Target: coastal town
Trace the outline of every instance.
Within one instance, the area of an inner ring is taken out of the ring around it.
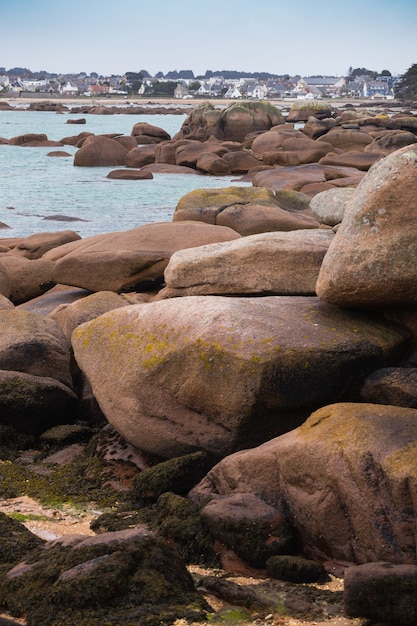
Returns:
[[[104,76],[93,72],[88,75],[84,72],[76,74],[53,74],[45,71],[33,72],[25,68],[16,68],[8,70],[0,66],[0,96],[25,97],[120,97],[159,97],[164,96],[181,100],[195,98],[240,100],[261,100],[343,98],[393,100],[402,76],[391,74],[390,70],[383,70],[379,73],[365,68],[349,68],[346,76],[327,76],[275,75],[264,73],[250,73],[228,71],[216,72],[208,70],[204,76],[195,76],[191,70],[171,71],[164,75],[161,71],[152,77],[146,70],[118,75]]]

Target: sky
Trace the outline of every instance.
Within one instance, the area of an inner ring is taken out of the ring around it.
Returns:
[[[308,76],[317,75],[343,76],[351,68],[362,67],[379,72],[387,68],[392,74],[402,74],[417,61],[417,0],[314,0],[105,0],[0,0],[0,66],[7,70],[17,67],[54,73],[96,72],[100,75],[120,75],[145,69],[152,75],[177,70],[192,70],[196,76],[205,74],[206,70],[232,70]]]

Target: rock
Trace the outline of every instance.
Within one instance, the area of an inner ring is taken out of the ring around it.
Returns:
[[[46,156],[51,157],[69,157],[73,156],[69,153],[64,151],[50,151],[52,152],[48,152]]]
[[[139,137],[144,135],[149,137],[153,137],[164,140],[170,140],[171,136],[163,129],[157,126],[144,122],[137,122],[133,127],[131,133],[132,137]]]
[[[267,561],[271,556],[279,554],[289,554],[296,549],[296,540],[291,527],[283,515],[254,495],[250,494],[234,494],[213,498],[201,511],[202,518],[207,525],[212,536],[232,550],[242,559],[251,566],[257,568],[264,568]]]
[[[375,317],[342,311],[310,297],[271,297],[255,298],[211,296],[191,296],[116,309],[80,326],[72,334],[72,343],[77,363],[90,382],[95,396],[108,421],[130,443],[140,449],[163,458],[179,456],[198,450],[204,450],[219,457],[293,428],[315,407],[341,397],[373,370],[396,363],[407,348],[410,335],[404,329]]]
[[[355,168],[341,167],[335,168],[335,166],[315,164],[306,164],[293,167],[276,167],[256,173],[252,181],[254,187],[265,187],[271,190],[275,191],[279,189],[288,189],[298,191],[303,191],[304,187],[311,183],[324,183],[330,180],[333,184],[333,179],[343,179],[359,173],[361,177],[364,175]]]
[[[251,150],[236,150],[238,151],[229,152],[223,155],[222,159],[227,163],[229,169],[232,174],[242,174],[248,172],[251,168],[256,167],[263,163],[255,157]]]
[[[125,157],[124,163],[126,167],[139,168],[152,163],[155,161],[155,146],[150,145],[148,146],[142,146],[133,148],[129,150]]]
[[[340,189],[330,189],[317,194],[311,199],[310,208],[315,219],[321,224],[325,224],[330,226],[334,226],[340,223],[343,218],[346,206],[351,199],[355,189],[349,188],[342,188]]]
[[[19,310],[29,311],[41,315],[47,315],[60,305],[69,304],[80,299],[85,297],[91,293],[89,291],[64,285],[57,285],[43,294],[19,305],[18,306]]]
[[[374,153],[362,151],[350,151],[340,154],[327,154],[319,159],[319,163],[326,165],[338,165],[355,168],[360,170],[367,171],[377,161],[381,158],[380,153]]]
[[[125,149],[129,151],[137,147],[139,145],[138,144],[135,138],[131,136],[127,136],[124,135],[120,136],[114,137],[115,140],[122,145]]]
[[[286,190],[279,190],[278,195],[268,189],[248,187],[230,187],[217,189],[200,189],[192,191],[180,198],[173,216],[173,221],[196,220],[212,224],[226,224],[245,235],[274,230],[294,230],[300,228],[316,228],[318,224],[306,211],[308,207],[306,196]]]
[[[169,174],[184,174],[201,175],[201,172],[197,172],[195,169],[188,167],[162,163],[158,162],[143,166],[141,169],[144,172],[156,173]]]
[[[158,144],[154,146],[155,160],[156,163],[163,163],[175,165],[176,163],[176,151],[180,146],[189,144],[190,143],[197,143],[190,140],[182,139],[184,140],[177,140],[165,141]]]
[[[42,258],[31,260],[23,257],[6,254],[8,255],[0,256],[0,265],[6,272],[9,277],[10,285],[10,291],[9,298],[15,304],[19,304],[35,298],[49,290],[55,284],[53,279],[54,265],[52,261]]]
[[[414,454],[417,438],[417,411],[412,409],[369,404],[339,403],[324,407],[313,413],[302,426],[254,449],[237,453],[221,460],[189,495],[193,501],[205,503],[210,498],[233,493],[251,493],[262,497],[267,504],[285,512],[299,536],[302,550],[309,557],[320,561],[333,560],[359,564],[381,560],[397,563],[416,563],[416,538],[414,530],[414,513],[409,494],[415,489],[416,477]]]
[[[0,310],[13,309],[14,307],[13,303],[7,298],[4,296],[0,294]]]
[[[73,119],[75,118],[69,118],[66,122],[66,124],[86,124],[86,119],[84,118],[79,118]]]
[[[160,292],[159,297],[172,297],[188,295],[226,294],[231,295],[247,294],[314,295],[317,278],[322,260],[334,235],[331,230],[311,229],[284,233],[268,233],[249,236],[230,242],[215,244],[179,251],[172,255],[164,274],[166,287]]]
[[[203,143],[197,142],[189,142],[178,147],[175,154],[175,161],[176,165],[191,167],[197,167],[197,163],[202,156],[209,154],[213,154],[221,157],[226,151],[220,143],[209,141]]]
[[[285,556],[277,555],[279,556],[271,556],[266,563],[268,574],[273,578],[295,583],[304,583],[323,582],[329,579],[325,569],[320,563],[302,557],[285,555]]]
[[[72,387],[72,380],[70,370],[70,354],[67,342],[61,330],[54,321],[42,317],[34,313],[19,310],[15,309],[0,311],[0,369],[25,373],[40,377],[54,378],[68,387]]]
[[[262,160],[265,154],[277,151],[281,148],[284,141],[292,137],[306,138],[300,130],[280,130],[278,131],[273,129],[266,132],[264,132],[256,136],[252,142],[251,149],[257,159]]]
[[[94,134],[89,132],[84,131],[75,136],[71,136],[65,137],[60,140],[60,143],[66,145],[71,145],[79,147],[81,147],[82,144],[87,137],[94,136]]]
[[[110,310],[121,307],[128,306],[130,302],[121,296],[111,291],[100,291],[79,299],[74,302],[60,304],[48,314],[48,317],[54,320],[60,327],[64,333],[69,343],[70,342],[72,333],[75,328],[84,322],[89,321]]]
[[[206,453],[201,451],[168,460],[157,464],[140,472],[133,480],[132,489],[133,496],[140,506],[156,502],[163,493],[170,492],[185,496],[204,476],[213,464]]]
[[[128,151],[116,140],[105,136],[91,136],[83,143],[82,147],[78,149],[74,157],[74,166],[120,166],[124,165],[126,155]]]
[[[417,130],[417,116],[413,115],[400,115],[386,121],[386,126],[388,129],[399,130],[403,130],[411,132],[415,134]]]
[[[9,254],[24,257],[31,260],[40,258],[49,250],[69,242],[80,240],[81,238],[77,233],[71,230],[67,230],[65,231],[38,233],[26,237],[11,250]]]
[[[329,130],[328,132],[317,139],[318,142],[324,142],[332,145],[336,148],[345,152],[356,151],[363,151],[366,146],[372,143],[373,139],[368,133],[361,130],[350,130],[336,127]]]
[[[9,145],[23,146],[24,145],[36,143],[44,143],[48,141],[47,135],[43,133],[25,133],[27,134],[20,135],[12,138],[8,140]]]
[[[417,566],[411,564],[397,565],[385,562],[375,562],[348,568],[345,573],[344,592],[344,599],[345,611],[348,616],[367,618],[374,623],[379,622],[402,626],[415,624],[417,620]]]
[[[194,139],[200,141],[206,141],[209,137],[213,136],[220,140],[243,141],[249,133],[268,130],[273,126],[283,123],[284,119],[279,109],[267,102],[241,102],[231,104],[221,111],[209,103],[205,103],[197,107],[188,115],[175,139]]]
[[[52,378],[41,377],[17,372],[0,370],[0,423],[13,426],[17,431],[38,435],[48,428],[57,424],[73,421],[76,415],[77,397],[69,387]]]
[[[366,378],[360,393],[362,399],[366,402],[399,406],[404,407],[417,408],[417,368],[385,368],[375,371]]]
[[[123,180],[150,180],[154,178],[151,172],[144,172],[141,170],[129,170],[125,169],[123,170],[113,170],[107,174],[106,178],[110,179]]]
[[[213,176],[222,175],[230,175],[231,171],[227,162],[223,158],[212,153],[202,153],[196,163],[196,168],[201,171],[205,173],[209,174]]]
[[[17,562],[37,547],[42,545],[44,541],[25,528],[25,526],[4,513],[0,511],[0,561],[2,568],[7,564],[11,565]]]
[[[416,200],[417,196],[417,179],[415,175],[417,160],[417,148],[406,147],[389,155],[375,164],[360,183],[345,210],[343,221],[323,261],[317,284],[317,293],[323,300],[340,306],[355,307],[383,307],[396,306],[417,301],[417,283],[416,268],[411,250],[414,249],[417,220]]]
[[[11,287],[9,275],[6,269],[6,268],[1,265],[1,259],[2,257],[0,255],[0,294],[4,297],[9,298],[11,291]]]
[[[128,231],[94,236],[78,242],[74,242],[49,252],[42,258],[55,262],[54,277],[57,283],[76,286],[95,291],[122,291],[147,290],[151,287],[159,286],[162,281],[164,270],[173,252],[186,247],[193,247],[210,243],[235,239],[240,236],[229,228],[193,222],[176,223],[152,223]]]
[[[313,116],[310,116],[302,128],[302,132],[306,135],[311,139],[316,139],[321,136],[326,134],[329,130],[337,125],[336,119],[332,118],[325,118],[320,120]]]
[[[378,134],[371,143],[364,147],[364,152],[378,153],[379,152],[381,156],[385,156],[407,145],[417,143],[417,136],[413,132],[398,130],[385,130]]]
[[[15,615],[26,615],[29,623],[47,626],[71,626],[76,623],[80,626],[107,622],[122,624],[163,624],[167,626],[181,617],[195,622],[204,619],[209,607],[195,589],[193,581],[176,551],[143,526],[139,528],[87,537],[71,535],[46,544],[28,554],[29,564],[23,561],[2,575],[2,600],[5,607]]]
[[[317,119],[330,118],[332,115],[332,108],[330,104],[322,101],[304,99],[306,100],[300,100],[292,103],[291,108],[286,119],[287,122],[297,122],[308,121],[309,117],[313,116]]]

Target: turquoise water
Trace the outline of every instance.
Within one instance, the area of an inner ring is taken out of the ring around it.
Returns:
[[[21,237],[40,232],[72,229],[84,237],[102,233],[125,230],[152,222],[171,221],[178,200],[189,191],[200,188],[229,186],[237,178],[194,175],[155,174],[153,180],[133,181],[110,180],[105,176],[116,167],[73,167],[73,157],[47,157],[48,151],[63,150],[73,155],[77,149],[70,146],[59,148],[36,148],[0,145],[0,221],[10,228],[0,230],[0,237]],[[30,132],[47,134],[48,139],[56,140],[85,131],[95,133],[119,133],[129,135],[135,123],[146,122],[163,128],[172,136],[179,130],[186,115],[134,115],[130,114],[92,115],[16,110],[12,111],[0,111],[0,136],[7,139]],[[88,123],[81,125],[66,124],[69,117],[76,118],[84,117]],[[80,219],[85,221],[57,221],[57,215]]]

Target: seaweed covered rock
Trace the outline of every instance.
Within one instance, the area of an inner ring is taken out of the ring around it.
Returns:
[[[218,296],[187,296],[116,309],[78,327],[71,337],[77,363],[89,380],[94,394],[107,419],[126,441],[143,451],[166,459],[203,449],[218,458],[239,448],[248,447],[289,430],[302,422],[315,407],[344,396],[372,370],[396,363],[408,346],[410,335],[405,329],[380,317],[343,311],[325,304],[313,297],[275,296],[254,298]]]
[[[122,623],[126,626],[158,626],[162,624],[171,625],[177,618],[184,617],[194,621],[204,618],[208,608],[203,598],[196,592],[193,581],[184,564],[175,551],[162,539],[157,537],[145,527],[88,537],[76,535],[68,536],[48,543],[26,555],[25,559],[0,577],[0,592],[4,606],[16,616],[26,615],[28,626],[42,625],[47,626],[92,626],[98,624]]]
[[[25,557],[25,555],[44,544],[44,540],[35,535],[31,532],[22,524],[0,511],[0,570],[4,571],[9,567]]]

